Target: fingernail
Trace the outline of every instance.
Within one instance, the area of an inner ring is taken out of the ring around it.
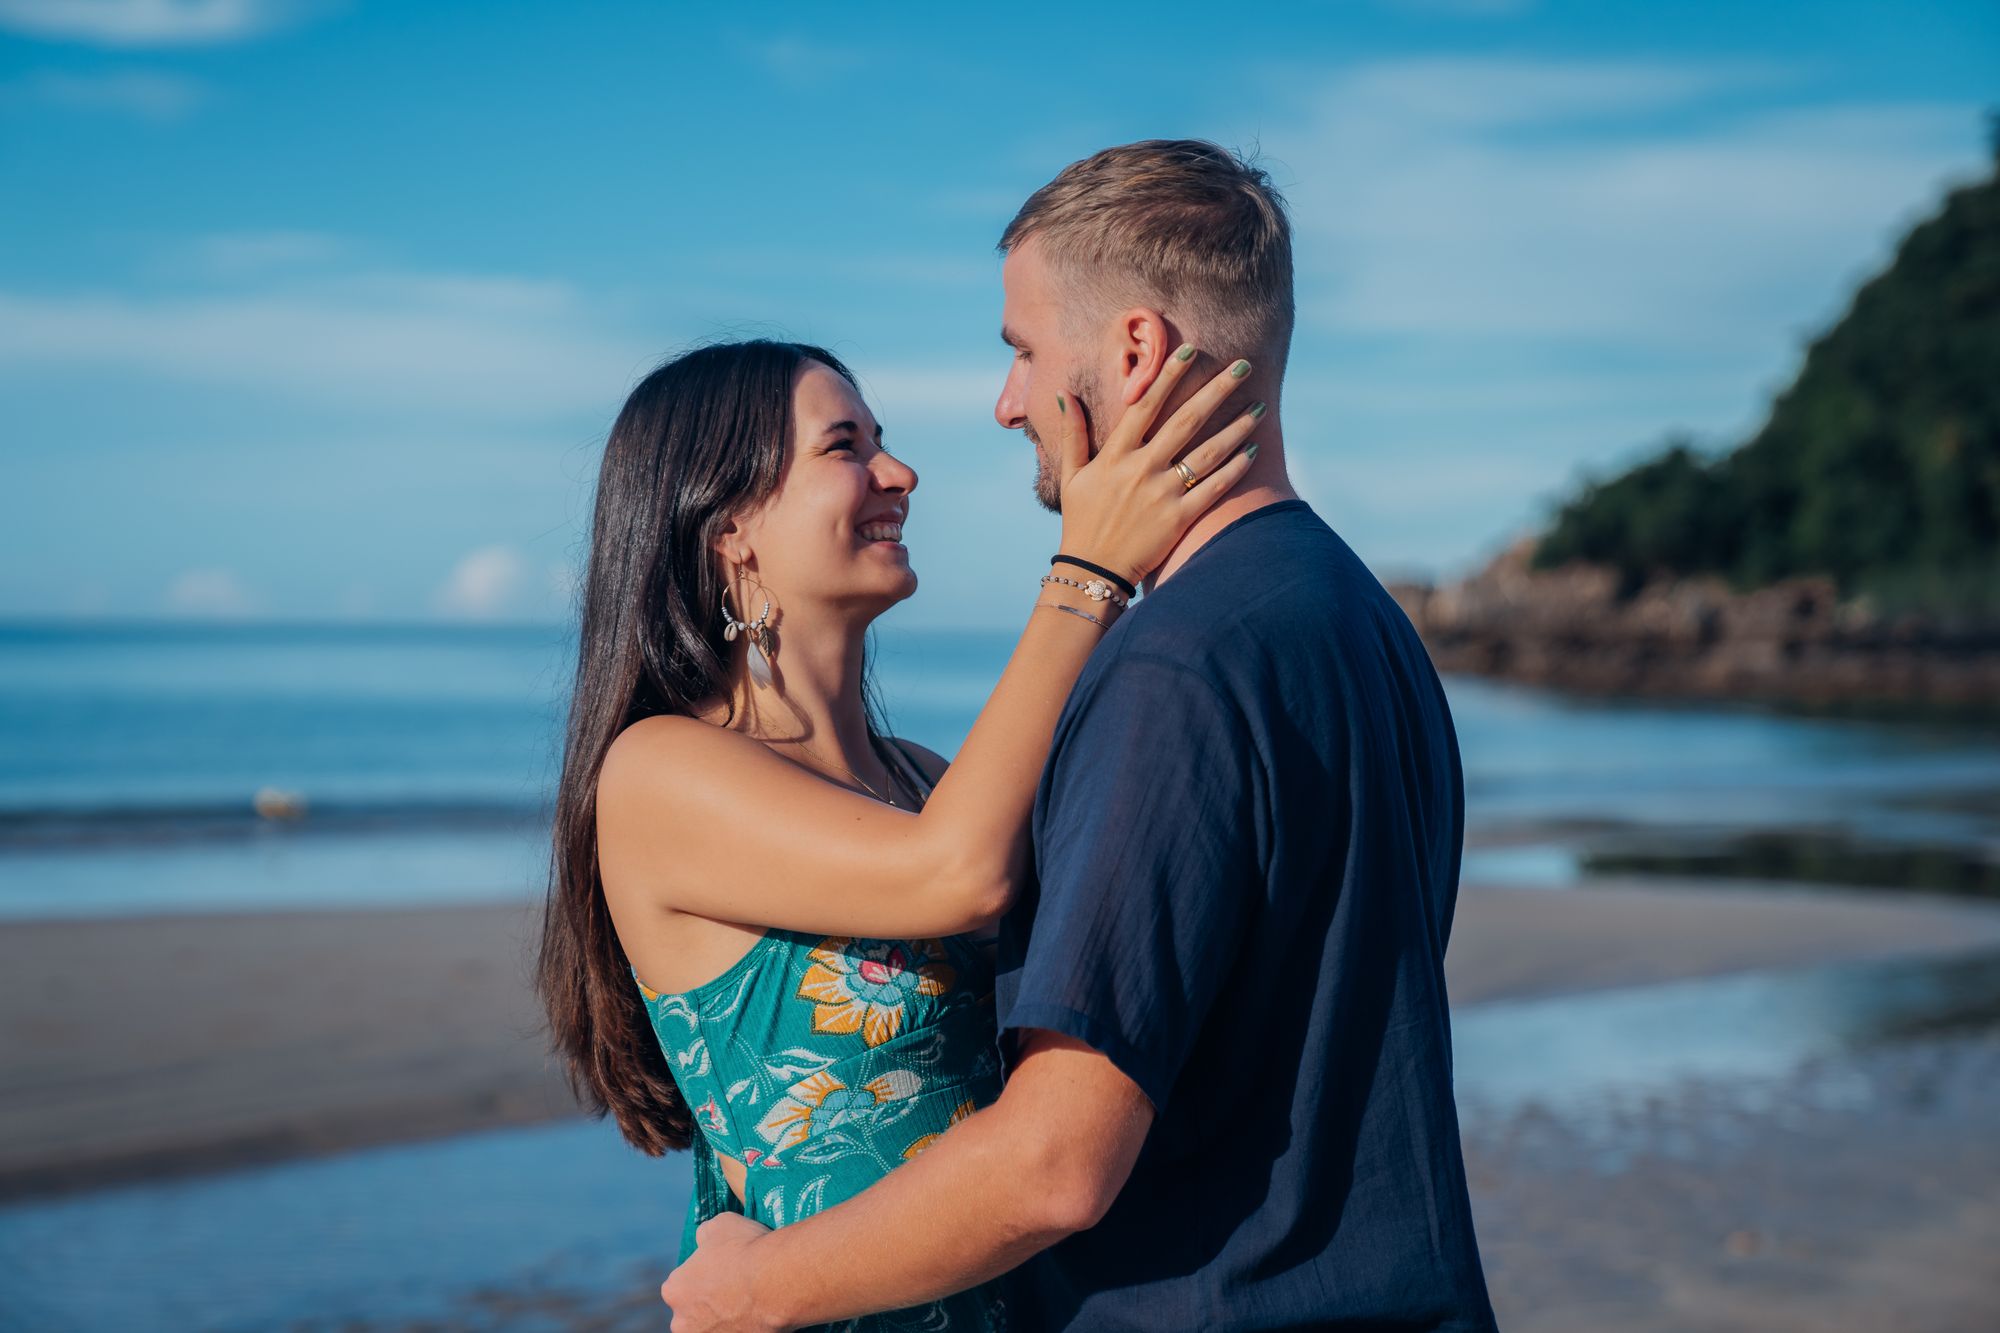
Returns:
[[[1268,406],[1263,402],[1256,402],[1249,410],[1249,415],[1254,419],[1261,419],[1265,414]]]
[[[1175,354],[1177,360],[1183,362],[1189,361],[1195,355],[1195,350],[1192,344],[1183,344]]]
[[[1246,459],[1254,461],[1257,454],[1259,446],[1253,442],[1246,447],[1244,452]]]
[[[1064,396],[1060,393],[1056,395],[1056,401],[1060,412],[1066,414],[1066,402]]]
[[[1230,372],[1234,378],[1241,379],[1250,372],[1250,363],[1246,360],[1239,360],[1230,367]]]

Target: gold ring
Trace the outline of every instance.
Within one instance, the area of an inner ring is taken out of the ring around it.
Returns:
[[[1184,492],[1190,490],[1197,484],[1198,478],[1191,468],[1183,461],[1177,461],[1174,465],[1174,469],[1182,478]]]

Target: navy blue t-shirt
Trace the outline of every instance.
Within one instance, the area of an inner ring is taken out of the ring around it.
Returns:
[[[998,1021],[1011,1056],[1023,1028],[1065,1033],[1100,1051],[1145,1092],[1158,1115],[1131,1177],[1103,1222],[1026,1264],[1016,1275],[1028,1327],[1159,1330],[1327,1327],[1481,1330],[1494,1326],[1471,1221],[1455,1108],[1443,959],[1458,885],[1464,793],[1455,736],[1438,678],[1406,617],[1350,549],[1302,500],[1263,507],[1227,526],[1115,625],[1090,661],[1063,711],[1032,818],[1038,882],[1003,924]]]

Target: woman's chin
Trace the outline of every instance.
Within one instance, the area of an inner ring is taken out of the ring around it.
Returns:
[[[915,594],[919,582],[916,571],[906,566],[893,574],[883,571],[874,577],[858,582],[851,596],[853,602],[871,605],[877,615]]]

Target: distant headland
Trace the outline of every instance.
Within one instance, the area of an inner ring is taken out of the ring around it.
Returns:
[[[1392,586],[1442,670],[1503,677],[1584,693],[1755,699],[1815,706],[1933,706],[2000,711],[2000,160],[1993,175],[1959,189],[1902,240],[1891,266],[1861,287],[1843,318],[1809,347],[1801,371],[1755,436],[1725,454],[1705,454],[1681,438],[1619,476],[1584,483],[1541,533],[1518,542],[1477,573],[1453,583]]]

